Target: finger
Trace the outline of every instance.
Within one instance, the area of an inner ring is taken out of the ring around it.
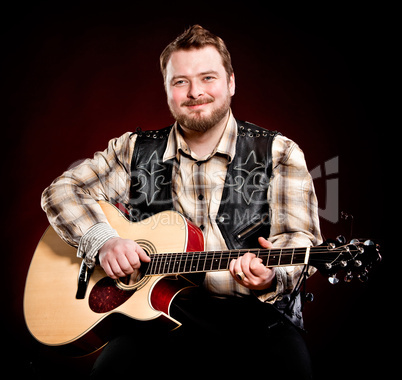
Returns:
[[[251,260],[249,268],[250,268],[250,272],[255,276],[258,277],[263,275],[267,272],[267,268],[262,264],[262,259],[258,258],[255,258]]]
[[[120,271],[123,272],[124,275],[128,275],[132,274],[135,268],[136,267],[132,265],[128,257],[124,255],[122,255],[117,258],[117,262],[120,268]],[[139,259],[137,257],[137,263],[139,263]]]
[[[246,253],[245,255],[241,256],[236,260],[232,263],[233,268],[232,275],[236,281],[240,284],[244,286],[248,286],[250,282],[250,280],[254,281],[254,277],[250,271],[249,268],[249,262],[252,257],[254,257],[255,256],[250,253]],[[243,274],[242,278],[239,277],[239,273]]]
[[[147,253],[143,250],[141,246],[140,246],[136,243],[137,246],[136,251],[138,255],[140,260],[143,262],[150,262],[151,260]]]
[[[111,277],[115,275],[114,274],[108,262],[106,261],[105,261],[101,263],[101,265],[107,276]]]
[[[243,272],[242,267],[242,256],[239,257],[239,258],[235,260],[234,267],[234,274],[236,275],[238,273]]]
[[[136,247],[132,245],[131,244],[129,248],[123,252],[125,257],[129,264],[131,268],[137,269],[138,268],[141,266],[141,262],[138,254],[135,249]]]
[[[229,266],[229,270],[232,276],[237,280],[237,278],[236,273],[240,271],[241,270],[235,268],[238,267],[238,259],[232,259]]]
[[[144,250],[139,244],[132,240],[127,240],[128,244],[128,252],[126,252],[126,254],[130,262],[134,268],[139,268],[140,264],[141,265],[140,261],[143,262],[149,262],[150,258]]]
[[[255,255],[249,252],[246,253],[246,254],[242,256],[241,265],[241,270],[245,275],[248,280],[253,281],[255,277],[250,268],[251,261],[256,257]]]
[[[111,279],[116,279],[121,277],[125,277],[125,275],[121,269],[119,264],[118,264],[117,260],[113,259],[109,261],[109,265],[112,273],[109,277],[113,278]]]
[[[122,250],[121,252],[119,253],[124,255],[128,261],[131,268],[138,269],[141,265],[141,261],[147,262],[151,261],[149,257],[143,249],[135,242],[131,240],[126,240]],[[121,264],[125,265],[125,261],[122,261]]]
[[[234,275],[234,267],[236,260],[234,259],[232,259],[229,265],[229,270],[232,275]]]
[[[239,259],[232,259],[229,265],[229,270],[232,276],[235,280],[237,282],[241,284],[242,282],[240,278],[239,280],[238,273],[242,272],[241,271],[241,258],[237,258]]]

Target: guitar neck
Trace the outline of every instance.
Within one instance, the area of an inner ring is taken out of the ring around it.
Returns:
[[[231,259],[236,259],[248,252],[254,253],[258,258],[262,259],[262,263],[267,267],[290,266],[308,264],[310,252],[317,247],[304,247],[302,248],[289,248],[257,249],[229,250],[219,251],[191,252],[175,253],[168,253],[150,254],[151,260],[146,271],[146,275],[158,275],[175,274],[196,273],[228,270]]]

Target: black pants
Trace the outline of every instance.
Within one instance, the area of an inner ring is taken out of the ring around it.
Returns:
[[[185,293],[180,296],[171,307],[171,315],[184,324],[179,329],[170,332],[154,334],[148,331],[128,331],[112,339],[95,362],[90,379],[107,379],[114,375],[132,379],[148,376],[171,376],[176,379],[181,378],[189,379],[201,376],[262,376],[269,378],[273,376],[281,376],[285,379],[295,376],[299,379],[312,379],[311,367],[309,354],[303,339],[296,328],[282,317],[271,305],[264,304],[255,299],[217,299],[206,296],[199,290],[195,296],[194,291],[189,298]]]

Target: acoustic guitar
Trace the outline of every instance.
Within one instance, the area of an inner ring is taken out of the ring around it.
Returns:
[[[179,213],[174,211],[164,211],[138,223],[129,222],[121,211],[111,204],[103,201],[100,204],[109,222],[122,238],[133,239],[147,252],[151,259],[150,263],[143,263],[140,269],[130,276],[114,280],[108,277],[99,265],[90,270],[76,254],[76,249],[63,241],[50,226],[46,230],[35,251],[27,277],[24,296],[24,313],[27,326],[32,335],[42,344],[65,349],[79,355],[98,349],[104,345],[115,325],[124,320],[149,323],[155,328],[162,325],[166,328],[178,328],[181,324],[170,315],[170,306],[173,299],[181,290],[194,285],[189,274],[228,270],[230,261],[248,252],[253,252],[268,267],[311,265],[330,278],[330,283],[337,283],[337,272],[344,272],[346,281],[350,281],[356,272],[360,280],[366,280],[369,268],[381,258],[378,248],[373,242],[353,240],[347,244],[341,239],[326,242],[319,246],[313,247],[210,251],[204,252],[204,239],[201,230]]]

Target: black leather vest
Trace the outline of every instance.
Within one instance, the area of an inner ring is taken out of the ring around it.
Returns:
[[[273,139],[279,133],[266,130],[248,122],[237,121],[238,133],[235,157],[228,166],[221,202],[216,220],[222,234],[229,249],[251,248],[260,247],[257,240],[259,236],[269,237],[270,226],[269,207],[267,197],[267,192],[272,170],[272,155],[271,151]],[[173,209],[172,190],[172,176],[173,160],[163,162],[162,160],[172,126],[160,130],[152,131],[145,131],[137,130],[137,138],[131,164],[131,181],[129,211],[131,220],[136,221],[141,220],[164,210]]]
[[[264,129],[250,123],[237,120],[238,133],[235,157],[228,167],[220,206],[216,221],[229,249],[253,248],[260,247],[257,240],[259,236],[268,237],[270,230],[269,206],[267,196],[267,192],[272,170],[272,142],[278,132]],[[137,130],[137,138],[131,164],[130,204],[126,205],[132,221],[139,221],[159,212],[166,210],[174,209],[172,197],[172,178],[173,160],[162,162],[172,126],[160,130],[150,131]],[[303,327],[300,295],[296,295],[293,307],[288,311],[289,296],[275,302],[275,307],[299,328]]]

